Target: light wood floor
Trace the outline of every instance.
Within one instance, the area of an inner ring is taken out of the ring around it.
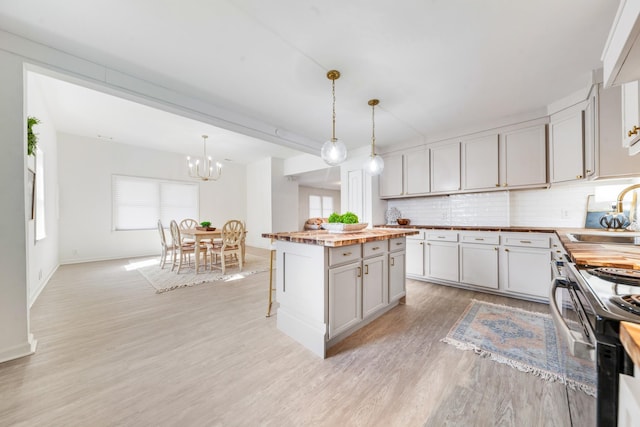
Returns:
[[[234,282],[206,284],[158,294],[137,271],[126,271],[127,260],[61,266],[31,310],[31,329],[38,341],[38,351],[32,356],[0,364],[0,426],[270,426],[572,426],[568,398],[587,408],[587,416],[593,417],[595,401],[580,392],[567,391],[563,385],[546,381],[440,342],[472,298],[547,312],[544,305],[409,280],[407,304],[394,309],[332,349],[329,358],[323,361],[276,329],[276,316],[265,318],[268,272]],[[572,413],[574,426],[594,425],[593,418],[581,419]],[[251,248],[254,253],[269,253]]]

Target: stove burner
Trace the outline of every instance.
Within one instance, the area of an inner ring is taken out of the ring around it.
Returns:
[[[600,267],[589,270],[589,272],[594,275],[608,281],[635,286],[640,286],[640,270],[608,267]]]
[[[616,296],[612,296],[609,298],[611,302],[617,305],[626,311],[640,316],[640,295],[636,294],[626,294],[628,295]]]

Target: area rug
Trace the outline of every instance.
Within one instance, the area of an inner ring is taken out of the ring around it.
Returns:
[[[204,271],[201,267],[200,273],[196,274],[193,266],[185,268],[184,266],[179,274],[171,270],[170,263],[165,264],[164,270],[160,268],[158,257],[152,259],[142,260],[130,260],[128,268],[135,269],[140,272],[156,291],[156,293],[162,293],[180,288],[215,282],[225,282],[238,280],[251,275],[262,272],[269,271],[270,261],[269,257],[263,257],[250,254],[246,254],[242,271],[240,271],[237,265],[227,266],[225,275],[218,269]]]
[[[508,365],[524,372],[528,372],[547,380],[560,382],[572,388],[581,390],[591,396],[596,396],[596,372],[594,363],[573,357],[565,350],[566,345],[558,338],[551,315],[531,312],[516,308],[473,300],[472,302],[447,335],[442,341],[453,345],[461,350],[472,350],[477,354]]]

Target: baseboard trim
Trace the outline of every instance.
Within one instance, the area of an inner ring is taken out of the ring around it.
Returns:
[[[29,334],[27,342],[2,351],[0,353],[0,363],[16,359],[34,354],[36,350],[37,345],[37,341],[32,334]]]

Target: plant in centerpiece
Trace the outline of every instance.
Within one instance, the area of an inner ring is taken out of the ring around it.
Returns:
[[[196,227],[196,228],[207,231],[215,231],[215,227],[211,227],[211,222],[209,221],[203,221],[201,222],[200,223],[200,227]]]
[[[330,215],[326,223],[322,223],[322,228],[331,232],[353,232],[360,231],[367,227],[368,223],[359,223],[359,219],[357,215],[349,211],[341,215],[335,212]]]

